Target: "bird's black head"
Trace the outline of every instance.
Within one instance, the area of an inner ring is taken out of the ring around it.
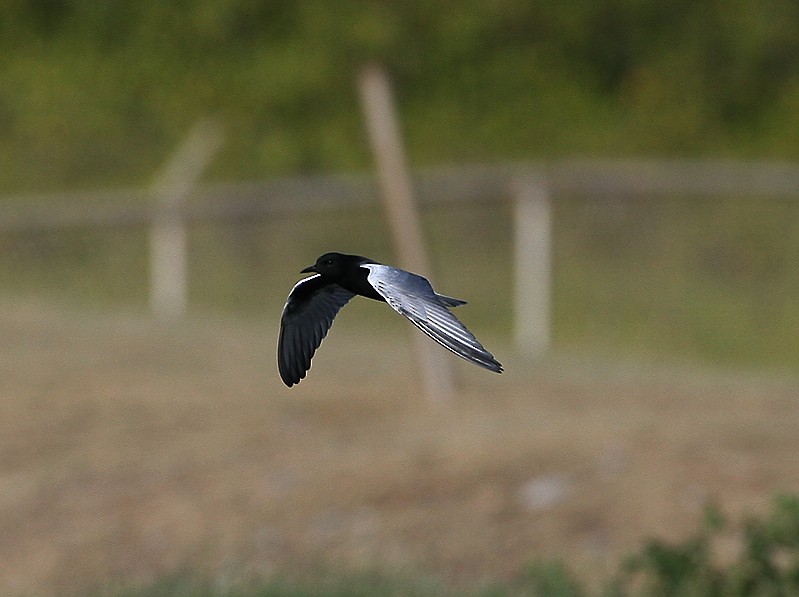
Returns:
[[[335,278],[341,276],[351,268],[361,263],[370,262],[368,259],[354,255],[348,255],[334,252],[330,252],[319,257],[314,265],[308,267],[302,270],[301,273],[307,273],[314,272],[326,277]]]

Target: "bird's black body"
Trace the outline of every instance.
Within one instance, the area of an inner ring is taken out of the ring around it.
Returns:
[[[400,269],[384,265],[365,257],[335,253],[328,253],[319,257],[314,265],[304,268],[301,273],[315,273],[295,284],[282,311],[278,350],[278,367],[281,378],[289,387],[297,383],[307,374],[314,353],[329,330],[337,313],[353,296],[358,295],[387,303],[435,341],[464,359],[496,372],[502,372],[502,366],[447,309],[463,305],[465,301],[436,293],[425,278]]]
[[[321,277],[320,283],[335,283],[357,295],[385,302],[385,298],[381,296],[367,280],[369,270],[359,267],[363,264],[380,264],[372,260],[361,256],[336,253],[329,253],[320,257],[314,265],[301,270],[301,273],[318,273]]]

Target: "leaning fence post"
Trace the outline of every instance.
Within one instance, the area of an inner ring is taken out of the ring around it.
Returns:
[[[221,147],[222,131],[218,125],[208,120],[201,120],[195,124],[183,143],[160,172],[152,186],[152,193],[157,202],[154,212],[150,234],[150,301],[152,312],[161,320],[175,320],[182,316],[186,311],[188,286],[186,229],[182,214],[182,206],[186,198],[217,150]]]
[[[532,176],[517,179],[513,185],[515,212],[514,216],[515,230],[515,331],[517,347],[527,356],[542,357],[549,349],[551,337],[551,251],[552,237],[551,228],[552,214],[549,190],[545,178]]]
[[[380,189],[390,228],[401,265],[423,275],[430,275],[419,213],[415,202],[410,175],[406,162],[389,80],[384,71],[376,66],[368,66],[360,73],[359,88],[363,111],[376,164]],[[452,370],[442,350],[420,334],[415,334],[416,351],[420,366],[425,392],[432,403],[441,405],[449,402],[454,386]]]

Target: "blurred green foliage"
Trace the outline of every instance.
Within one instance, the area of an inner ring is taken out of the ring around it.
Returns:
[[[644,595],[654,597],[689,597],[694,596],[743,597],[795,595],[799,592],[799,497],[792,495],[779,495],[774,498],[770,514],[763,518],[747,517],[737,531],[740,548],[735,557],[726,562],[721,561],[713,544],[727,532],[728,524],[718,510],[712,507],[708,509],[704,527],[694,536],[676,545],[656,540],[651,541],[637,554],[630,557],[623,567],[618,579],[617,595]]]
[[[417,164],[514,159],[565,154],[716,154],[797,157],[799,153],[799,4],[788,0],[714,2],[710,1],[601,0],[596,2],[531,2],[527,0],[462,0],[441,5],[423,0],[399,2],[248,0],[89,2],[82,0],[12,0],[4,4],[0,36],[0,188],[20,190],[138,182],[150,176],[198,116],[215,115],[230,128],[230,139],[212,174],[219,177],[240,178],[366,168],[368,160],[355,89],[358,68],[372,60],[385,64],[395,79],[413,161]]]

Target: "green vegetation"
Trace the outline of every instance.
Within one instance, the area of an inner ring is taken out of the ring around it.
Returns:
[[[387,65],[396,81],[412,158],[419,165],[563,155],[696,154],[797,157],[799,105],[799,6],[787,0],[762,3],[662,2],[627,0],[581,3],[531,3],[525,0],[461,1],[442,7],[422,0],[394,3],[209,0],[203,3],[144,0],[131,3],[64,0],[18,0],[5,7],[0,28],[0,188],[16,190],[90,186],[146,180],[197,117],[213,114],[230,128],[230,140],[212,174],[231,179],[366,168],[369,164],[354,85],[359,67],[373,60]]]
[[[218,590],[193,587],[190,583],[168,582],[137,590],[115,594],[121,597],[154,597],[164,595],[187,597],[296,597],[308,595],[319,597],[386,595],[428,596],[467,595],[494,597],[525,595],[540,597],[587,597],[594,594],[609,597],[741,597],[784,596],[799,594],[799,497],[784,495],[775,498],[770,514],[762,519],[748,518],[734,530],[715,508],[708,508],[704,526],[693,536],[676,545],[654,540],[623,562],[611,579],[598,589],[589,589],[568,567],[555,563],[534,563],[517,581],[489,586],[476,590],[450,590],[431,581],[391,579],[377,575],[327,580],[315,585],[277,582],[250,589]],[[721,553],[718,541],[735,536],[737,553]]]
[[[669,545],[659,541],[652,541],[639,553],[628,560],[620,574],[617,583],[618,596],[635,595],[682,597],[703,595],[718,596],[794,595],[799,593],[799,497],[783,495],[775,498],[769,516],[762,520],[753,518],[745,520],[739,533],[739,552],[724,563],[719,562],[714,547],[714,541],[723,535],[727,525],[719,512],[712,508],[707,511],[705,527],[695,536],[677,545]]]

